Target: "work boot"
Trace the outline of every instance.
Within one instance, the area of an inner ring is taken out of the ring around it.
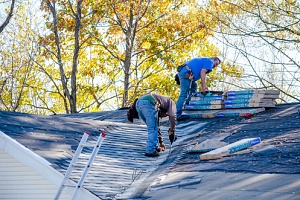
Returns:
[[[159,152],[156,150],[152,153],[147,153],[147,151],[144,155],[148,157],[155,157],[159,156]]]

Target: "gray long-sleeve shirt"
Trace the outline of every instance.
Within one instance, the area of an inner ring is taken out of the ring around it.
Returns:
[[[152,94],[153,96],[159,104],[160,105],[159,107],[161,111],[161,115],[158,117],[165,117],[169,116],[169,120],[171,125],[170,126],[171,130],[175,130],[176,122],[176,105],[174,101],[169,98],[169,97],[157,94]]]

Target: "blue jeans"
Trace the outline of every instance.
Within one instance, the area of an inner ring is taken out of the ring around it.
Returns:
[[[183,73],[179,72],[178,74],[180,82],[180,92],[176,105],[177,112],[176,115],[177,118],[180,118],[182,114],[182,109],[185,102],[189,102],[191,98],[192,93],[195,93],[197,90],[197,83],[194,81],[187,78],[185,78],[186,74],[187,73]]]
[[[156,149],[158,146],[158,112],[155,107],[156,106],[152,104],[147,100],[138,100],[136,104],[136,109],[140,118],[145,122],[147,126],[148,136],[146,147],[146,153],[154,153]]]

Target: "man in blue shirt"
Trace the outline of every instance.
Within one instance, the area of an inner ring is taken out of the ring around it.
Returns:
[[[183,119],[182,114],[182,109],[185,102],[189,102],[191,97],[191,94],[196,92],[197,90],[197,85],[196,80],[197,82],[200,78],[201,79],[202,85],[202,93],[205,94],[208,90],[206,83],[206,74],[207,74],[212,71],[212,69],[218,66],[221,62],[221,60],[217,57],[213,57],[209,58],[195,58],[191,60],[186,62],[178,72],[179,79],[180,81],[180,93],[177,101],[176,106],[177,111],[176,116],[179,121]]]

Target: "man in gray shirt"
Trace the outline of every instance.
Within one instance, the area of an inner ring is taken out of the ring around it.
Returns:
[[[154,157],[159,156],[159,152],[165,150],[165,146],[162,139],[161,133],[159,127],[159,118],[168,117],[170,122],[170,127],[168,133],[171,144],[177,139],[175,134],[176,118],[176,105],[173,100],[168,97],[157,94],[145,94],[138,98],[138,99],[132,107],[128,112],[127,116],[129,121],[133,122],[133,118],[141,118],[145,122],[147,126],[148,136],[145,155],[149,157]],[[131,114],[135,112],[139,116]]]

